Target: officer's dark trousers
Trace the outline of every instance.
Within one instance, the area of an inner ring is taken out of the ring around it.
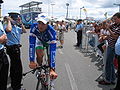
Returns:
[[[82,31],[80,29],[77,33],[77,47],[78,45],[79,47],[82,42]]]
[[[11,86],[13,89],[14,90],[19,90],[21,87],[22,73],[22,66],[20,54],[20,47],[16,46],[8,46],[7,49],[7,54],[9,55],[10,59],[10,72],[11,82]]]
[[[7,90],[7,84],[8,72],[9,64],[8,59],[4,51],[5,50],[0,50],[0,90]]]

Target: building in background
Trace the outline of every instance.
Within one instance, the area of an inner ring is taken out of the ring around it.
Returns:
[[[4,1],[0,0],[0,20],[2,18],[1,13],[2,9],[1,11],[1,5],[3,2]]]
[[[21,7],[20,13],[21,15],[22,21],[26,28],[28,28],[32,25],[31,24],[36,22],[35,18],[39,15],[38,14],[42,13],[42,9],[40,8],[40,4],[42,4],[42,2],[32,1],[30,2],[29,2],[19,6],[20,7]]]

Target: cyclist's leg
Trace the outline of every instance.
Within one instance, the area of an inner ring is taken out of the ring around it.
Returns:
[[[59,36],[60,40],[59,38],[60,42],[60,46],[62,49],[64,42],[64,33],[60,33],[60,38]]]
[[[41,65],[43,60],[44,50],[42,49],[38,49],[37,47],[36,52],[36,59],[38,64]]]
[[[38,64],[41,65],[42,65],[43,58],[44,54],[44,49],[43,45],[40,40],[37,40],[36,47],[36,59]]]

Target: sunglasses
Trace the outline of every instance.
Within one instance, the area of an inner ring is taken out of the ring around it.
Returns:
[[[38,24],[46,25],[43,23],[44,22],[39,21],[38,20]]]

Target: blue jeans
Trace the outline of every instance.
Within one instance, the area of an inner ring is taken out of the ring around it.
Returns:
[[[115,74],[115,70],[113,62],[115,54],[115,49],[108,46],[107,50],[107,54],[105,68],[105,79],[106,81],[112,83],[110,82],[115,82],[115,77],[116,79]]]

